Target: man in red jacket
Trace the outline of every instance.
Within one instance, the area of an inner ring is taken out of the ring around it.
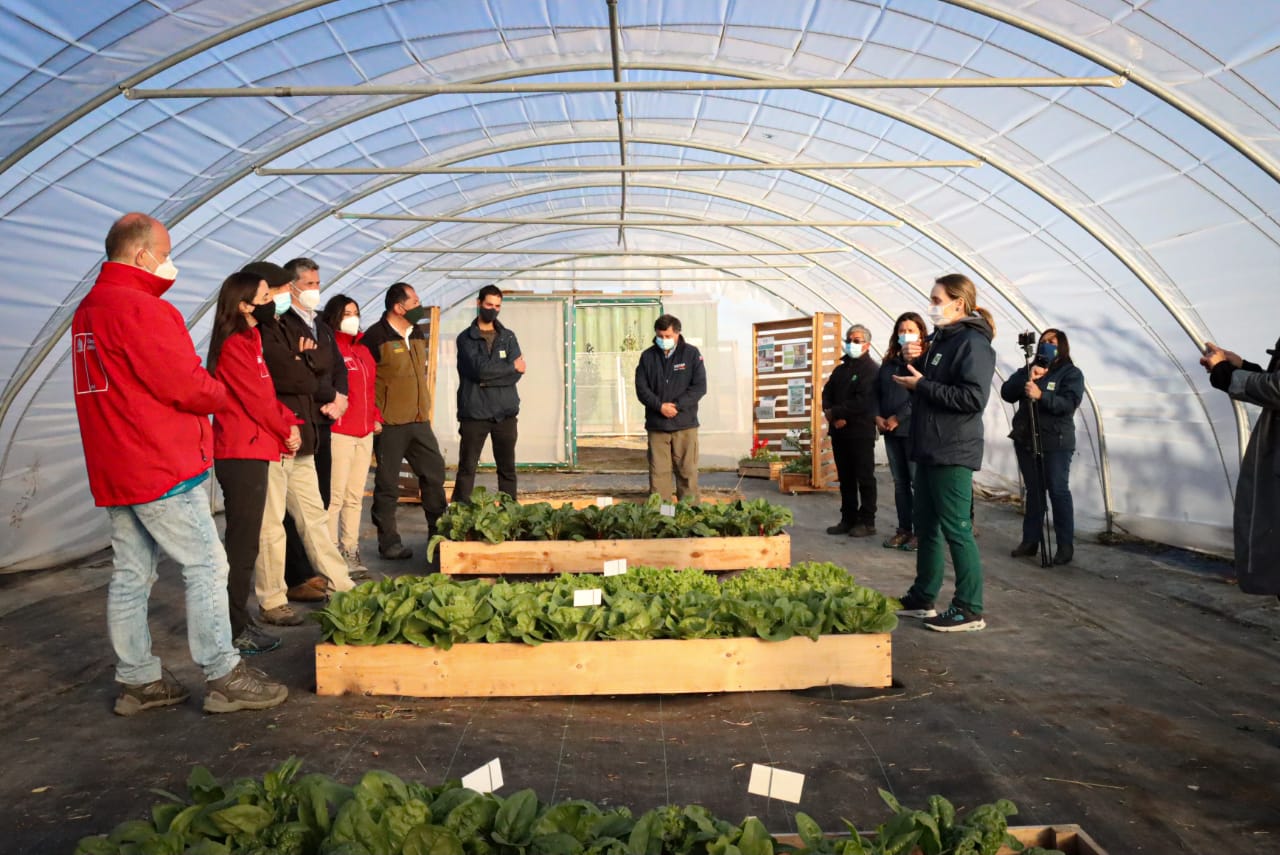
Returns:
[[[161,549],[179,565],[184,576],[189,648],[207,677],[204,711],[217,713],[274,707],[285,700],[288,688],[244,667],[232,643],[226,587],[229,567],[202,486],[213,463],[210,414],[226,407],[226,389],[203,369],[181,314],[160,297],[170,288],[178,272],[169,257],[171,245],[166,227],[146,214],[129,213],[115,223],[106,237],[107,262],[73,317],[72,340],[75,398],[91,492],[98,506],[106,507],[110,517],[115,567],[108,590],[108,632],[118,660],[115,677],[124,686],[113,710],[123,716],[184,701],[189,694],[152,653],[147,613],[150,590],[157,577],[157,556]]]

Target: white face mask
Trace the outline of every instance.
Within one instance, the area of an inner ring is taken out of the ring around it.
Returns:
[[[309,311],[314,311],[318,306],[320,302],[320,291],[317,289],[310,289],[306,290],[300,290],[296,301],[301,307]]]
[[[359,319],[357,316],[347,316],[342,319],[340,325],[340,331],[348,335],[355,336],[360,332]]]
[[[931,304],[926,308],[926,313],[930,321],[937,325],[946,324],[944,312],[942,305]]]
[[[171,281],[176,280],[179,270],[173,263],[170,257],[166,256],[151,273],[161,279]],[[148,248],[145,251],[155,257]]]
[[[900,346],[904,346],[907,344],[915,342],[919,340],[919,335],[914,333],[904,333],[898,335],[898,341]]]

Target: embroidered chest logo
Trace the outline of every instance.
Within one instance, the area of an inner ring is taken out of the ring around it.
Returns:
[[[343,360],[348,371],[359,371],[360,367],[359,360],[352,356],[346,356]]]
[[[259,379],[270,379],[270,375],[269,370],[261,353],[258,353],[255,358],[259,371]]]
[[[1056,387],[1056,381],[1051,381],[1046,384],[1046,391],[1054,391]]]
[[[673,371],[681,371],[686,369],[687,365],[686,363],[678,363],[673,366]]]
[[[933,358],[930,363],[931,365],[935,366],[939,365],[942,357],[942,353],[937,353]]]

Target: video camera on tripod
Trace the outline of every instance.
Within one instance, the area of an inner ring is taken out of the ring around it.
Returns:
[[[1030,426],[1032,452],[1038,484],[1027,484],[1028,489],[1038,489],[1043,495],[1045,480],[1045,469],[1044,456],[1039,429],[1037,406],[1035,400],[1028,400],[1027,404]],[[1018,334],[1017,342],[1024,352],[1028,382],[1032,379],[1031,370],[1033,366],[1047,368],[1050,361],[1037,351],[1038,337],[1034,331],[1026,331]],[[1051,566],[1052,558],[1051,538],[1053,533],[1052,518],[1046,506],[1045,519],[1040,544],[1041,565],[1045,567]]]

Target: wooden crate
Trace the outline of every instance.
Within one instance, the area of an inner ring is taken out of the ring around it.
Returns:
[[[784,465],[783,460],[764,463],[739,463],[737,473],[739,477],[764,478],[777,481]]]
[[[739,570],[754,567],[788,567],[791,563],[790,535],[781,534],[771,537],[722,537],[631,540],[547,541],[512,541],[496,544],[468,541],[443,541],[438,545],[441,573],[451,575],[556,574],[563,573],[600,572],[606,560],[626,558],[628,565],[701,569],[711,571]]]
[[[1108,855],[1080,826],[1073,824],[1064,824],[1053,826],[1010,826],[1008,833],[1025,846],[1038,846],[1043,848],[1060,850],[1066,855]],[[798,835],[792,834],[774,835],[778,841],[785,844],[800,847],[803,843]],[[1013,855],[1013,850],[1003,846],[996,855]],[[835,834],[829,836],[838,838],[847,835]]]
[[[326,644],[316,645],[316,683],[318,695],[362,694],[419,697],[502,697],[651,694],[794,690],[830,685],[882,688],[892,685],[891,636],[887,634],[823,635],[817,642],[797,637],[783,642],[766,642],[756,638],[618,641],[552,642],[540,645],[471,643],[456,645],[447,651],[404,644],[345,646]]]

